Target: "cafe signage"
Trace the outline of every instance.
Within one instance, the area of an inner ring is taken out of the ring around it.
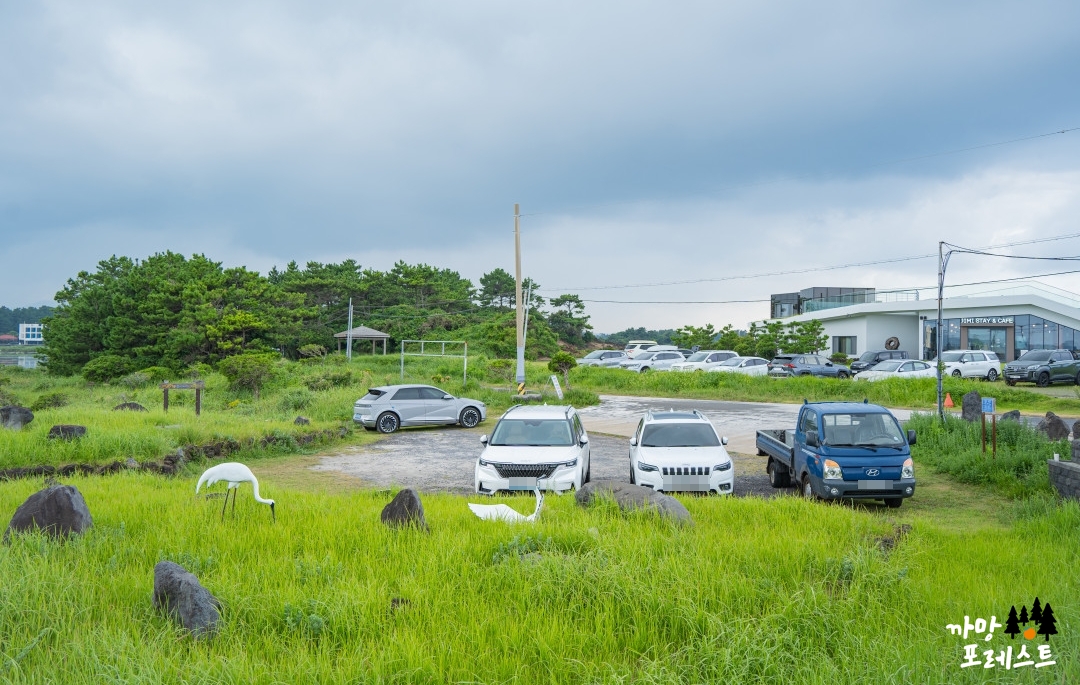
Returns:
[[[1003,317],[983,317],[961,318],[961,325],[1014,325],[1014,316],[1005,316]]]

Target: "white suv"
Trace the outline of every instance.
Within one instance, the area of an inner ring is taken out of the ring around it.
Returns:
[[[518,406],[509,409],[498,421],[490,438],[486,434],[479,439],[485,447],[475,463],[474,482],[476,493],[491,494],[502,491],[545,489],[561,493],[573,488],[579,488],[590,479],[591,462],[588,436],[575,409],[571,406]]]
[[[942,352],[941,359],[944,364],[943,374],[949,374],[955,377],[978,378],[983,378],[989,381],[996,381],[1000,374],[1001,366],[996,353],[988,351],[961,350]]]
[[[685,361],[685,357],[676,350],[665,350],[663,351],[650,351],[642,353],[638,356],[620,363],[618,367],[641,373],[645,373],[651,370],[664,371],[670,370],[673,364]]]
[[[738,353],[728,350],[700,350],[692,355],[683,362],[677,362],[671,366],[671,370],[676,371],[694,371],[699,370],[706,371],[714,369],[727,360],[738,356]]]
[[[624,349],[624,350],[629,358],[632,358],[639,354],[644,352],[649,348],[657,345],[657,342],[652,340],[629,340]]]
[[[699,410],[688,412],[649,412],[640,422],[630,442],[630,482],[660,491],[698,491],[730,495],[733,489],[734,473],[732,462],[725,448],[727,438],[718,435],[710,421]]]

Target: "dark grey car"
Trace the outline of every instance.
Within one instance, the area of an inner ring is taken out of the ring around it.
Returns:
[[[368,430],[377,430],[383,433],[392,433],[401,427],[429,425],[460,425],[471,429],[486,418],[486,407],[484,403],[474,399],[458,398],[440,389],[431,386],[407,384],[371,388],[365,396],[355,402],[353,420]]]
[[[781,377],[811,375],[825,377],[848,378],[852,375],[849,368],[841,364],[837,364],[822,356],[807,354],[795,354],[793,355],[777,355],[768,365],[768,376],[773,377]]]

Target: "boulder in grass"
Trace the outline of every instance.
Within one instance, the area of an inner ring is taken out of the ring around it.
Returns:
[[[302,416],[297,416],[294,420],[294,425],[309,425],[311,421],[307,418]]]
[[[73,440],[85,436],[87,431],[86,426],[61,424],[52,426],[47,436],[50,439],[54,439]]]
[[[642,509],[656,511],[660,516],[682,524],[692,525],[692,520],[688,511],[682,503],[670,496],[645,487],[615,480],[602,480],[584,484],[575,495],[576,502],[583,507],[589,506],[595,498],[603,496],[611,497],[623,511]]]
[[[15,405],[0,407],[0,426],[10,429],[18,430],[33,421],[34,415],[30,409]]]
[[[33,494],[21,505],[17,508],[4,534],[4,543],[8,542],[12,533],[30,532],[36,529],[55,537],[61,537],[81,534],[93,525],[92,517],[80,492],[74,485],[54,485]]]
[[[393,528],[414,526],[425,531],[429,530],[424,514],[423,507],[419,497],[415,491],[407,488],[400,491],[391,502],[386,505],[381,513],[381,521],[388,526]]]
[[[1080,419],[1073,423],[1072,432],[1072,438],[1075,440],[1080,440]]]
[[[1019,422],[1021,419],[1021,415],[1019,410],[1013,410],[1003,413],[1000,420],[1004,421],[1009,420]]]
[[[219,621],[221,604],[207,589],[202,586],[197,577],[178,564],[170,561],[161,561],[154,567],[154,580],[153,603],[156,608],[165,612],[176,620],[197,639],[214,636]]]
[[[147,412],[148,410],[142,405],[136,402],[124,402],[114,407],[112,411],[128,411]]]
[[[1071,461],[1075,462],[1080,463],[1080,440],[1074,440],[1071,444]]]
[[[1070,433],[1069,429],[1062,419],[1052,412],[1047,412],[1044,419],[1038,423],[1037,430],[1044,433],[1050,440],[1059,440],[1068,438]]]
[[[979,392],[973,390],[965,394],[962,399],[962,419],[973,422],[980,421],[982,416],[982,398]]]

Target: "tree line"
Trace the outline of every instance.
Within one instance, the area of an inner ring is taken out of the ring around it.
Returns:
[[[52,308],[47,306],[37,307],[19,307],[12,309],[5,306],[0,306],[0,334],[17,335],[18,325],[22,323],[39,323],[52,313]]]
[[[202,255],[185,256],[167,251],[141,260],[114,256],[68,280],[55,297],[57,306],[44,321],[48,371],[62,376],[78,373],[92,360],[104,378],[150,367],[181,370],[195,363],[215,364],[240,354],[273,352],[295,358],[301,349],[334,349],[334,334],[346,329],[350,297],[353,303],[354,322],[390,334],[392,344],[403,339],[469,340],[470,346],[498,357],[515,356],[515,278],[499,267],[481,276],[478,287],[455,271],[400,261],[387,271],[363,267],[351,259],[333,265],[310,261],[302,267],[293,262],[264,276],[243,267],[226,268]],[[531,359],[556,353],[559,341],[579,347],[594,339],[584,304],[577,295],[565,294],[548,300],[538,295],[539,284],[525,278],[525,287],[530,289],[527,354]]]

